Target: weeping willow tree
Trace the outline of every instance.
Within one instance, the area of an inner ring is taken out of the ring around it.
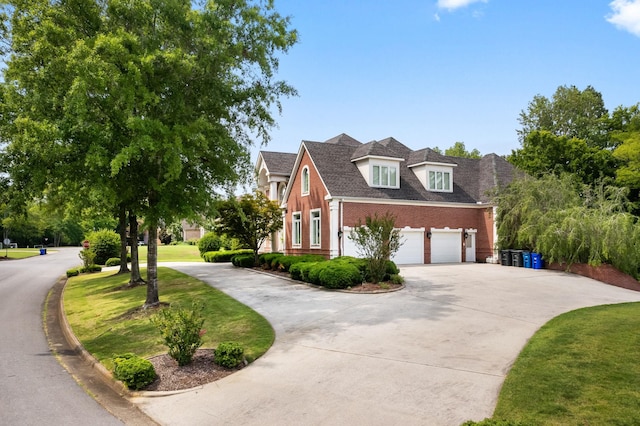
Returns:
[[[498,211],[497,222],[499,248],[523,248],[542,253],[549,262],[602,264],[607,263],[626,273],[638,278],[640,259],[640,228],[637,217],[629,213],[630,206],[628,202],[626,189],[603,185],[592,187],[582,184],[570,175],[560,177],[549,175],[536,179],[528,177],[515,181],[496,196]]]

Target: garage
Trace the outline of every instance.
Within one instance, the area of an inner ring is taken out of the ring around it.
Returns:
[[[451,229],[447,228],[441,229],[431,228],[431,263],[460,263],[462,260],[462,229]]]
[[[425,228],[412,228],[406,227],[400,230],[402,244],[396,255],[392,259],[397,265],[418,264],[424,264],[424,240]],[[343,255],[358,257],[358,253],[355,244],[350,238],[346,237],[344,239],[344,246]],[[348,235],[352,228],[345,225],[344,229],[345,235]]]

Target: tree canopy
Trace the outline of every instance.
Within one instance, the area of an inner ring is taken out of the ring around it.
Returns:
[[[249,168],[249,149],[255,137],[266,143],[275,120],[272,111],[280,108],[279,98],[296,94],[290,84],[274,79],[280,54],[296,43],[297,33],[289,28],[289,19],[276,13],[273,1],[232,0],[206,1],[194,8],[190,0],[64,0],[56,3],[48,0],[5,0],[5,44],[9,47],[2,89],[3,120],[0,124],[0,137],[8,142],[7,152],[12,190],[27,199],[41,193],[44,188],[54,188],[71,198],[76,194],[93,192],[117,213],[119,205],[142,217],[150,234],[147,305],[158,304],[156,238],[158,222],[198,216],[211,209],[215,188],[244,178]]]

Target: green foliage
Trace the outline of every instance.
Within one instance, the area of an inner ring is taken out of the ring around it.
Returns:
[[[251,268],[255,266],[255,258],[253,254],[239,254],[241,255],[236,255],[231,258],[231,261],[234,266],[238,267]]]
[[[90,242],[90,249],[95,255],[95,264],[104,265],[109,258],[115,257],[119,257],[120,253],[120,236],[114,231],[106,229],[102,229],[88,234],[87,238]]]
[[[217,231],[233,238],[237,238],[244,246],[253,249],[256,264],[258,260],[258,251],[266,239],[282,228],[282,212],[277,202],[268,199],[262,191],[256,191],[252,194],[245,194],[238,199],[232,195],[228,199],[219,202],[217,208],[219,216],[215,226]]]
[[[361,256],[367,260],[368,266],[368,277],[374,284],[384,280],[386,274],[387,262],[399,249],[402,244],[399,230],[394,229],[395,220],[395,216],[388,212],[380,218],[376,213],[374,216],[366,216],[364,225],[360,219],[356,226],[351,231],[348,237],[356,244],[357,250]]]
[[[96,256],[95,252],[89,249],[83,249],[78,254],[80,258],[83,262],[84,267],[87,268],[94,264]]]
[[[390,281],[394,284],[402,284],[404,283],[404,279],[401,275],[397,274],[391,274],[389,280]]]
[[[362,283],[362,275],[357,267],[348,263],[338,263],[330,264],[333,263],[329,261],[327,266],[322,269],[319,274],[320,285],[332,289],[344,289]]]
[[[120,258],[118,257],[112,257],[114,258],[110,258],[105,262],[105,266],[107,267],[118,266],[120,265]]]
[[[222,246],[222,238],[217,234],[213,232],[208,232],[201,237],[197,244],[201,257],[205,252],[219,251]]]
[[[275,269],[283,271],[288,272],[291,266],[296,263],[303,262],[317,262],[326,260],[325,256],[319,255],[309,255],[293,255],[277,257],[272,261],[277,263],[275,266],[272,262],[272,269],[276,270]]]
[[[66,271],[66,276],[69,278],[74,276],[78,276],[80,272],[79,269],[75,268],[77,269],[70,269]]]
[[[152,383],[156,378],[156,372],[151,362],[132,353],[124,353],[126,354],[117,355],[113,357],[114,371],[113,369],[114,378],[123,382],[129,389],[140,390]]]
[[[639,241],[640,232],[636,218],[626,211],[628,205],[624,189],[602,185],[594,189],[579,183],[570,176],[558,177],[550,175],[537,179],[525,178],[514,181],[509,187],[502,190],[496,198],[498,209],[497,223],[499,249],[520,248],[542,253],[548,262],[585,263],[596,265],[607,263],[634,277],[639,277],[640,251]]]
[[[177,308],[165,308],[159,311],[151,320],[152,324],[159,330],[165,344],[169,349],[169,355],[177,361],[180,367],[191,363],[193,356],[198,348],[202,345],[202,336],[205,332],[202,328],[205,320],[202,314],[203,306],[194,301],[191,309]]]
[[[90,273],[101,272],[102,268],[101,266],[93,264],[94,265],[88,265],[90,266],[80,268],[79,271],[82,273]]]
[[[473,421],[469,421],[463,422],[461,426],[527,426],[531,423],[523,423],[519,421],[509,420],[498,420],[487,418],[479,422]]]
[[[465,158],[479,159],[482,157],[478,149],[473,149],[471,152],[467,151],[464,142],[456,142],[453,146],[445,150],[444,154],[448,156],[460,157]]]
[[[640,190],[640,131],[634,131],[620,136],[622,142],[613,152],[613,156],[622,163],[616,172],[616,178],[618,183],[623,186],[626,186],[637,191]]]
[[[221,342],[214,352],[214,361],[216,364],[226,368],[237,368],[244,360],[244,349],[238,342]]]
[[[272,252],[273,253],[264,253],[259,256],[258,263],[264,269],[272,269],[272,264],[274,260],[284,256],[284,255],[285,254]]]
[[[203,256],[204,261],[208,262],[216,263],[231,262],[234,256],[240,255],[253,254],[253,250],[247,249],[241,249],[239,250],[230,250],[210,252],[206,252]]]

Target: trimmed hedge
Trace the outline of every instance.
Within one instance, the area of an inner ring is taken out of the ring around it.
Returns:
[[[226,368],[234,368],[240,365],[244,360],[244,348],[239,343],[233,342],[221,342],[214,352],[214,363]]]
[[[238,250],[214,251],[204,253],[202,257],[207,262],[218,263],[227,262],[231,262],[232,258],[237,255],[249,254],[253,254],[253,250],[249,249],[242,249]]]
[[[296,255],[292,255],[284,256],[276,258],[273,262],[277,262],[277,268],[274,268],[272,262],[272,269],[276,269],[288,272],[291,266],[292,265],[299,262],[317,262],[326,261],[325,257],[321,255],[314,255],[310,254],[308,255],[302,255],[298,256]]]
[[[112,257],[107,260],[105,264],[106,267],[119,266],[120,264],[120,258],[116,257]]]
[[[357,285],[362,283],[362,275],[356,266],[346,263],[342,264],[338,263],[339,264],[330,265],[322,269],[319,275],[320,285],[321,285],[327,288],[336,289],[342,289]]]
[[[232,257],[231,261],[234,266],[239,267],[250,268],[254,267],[255,263],[255,257],[252,251],[252,254],[239,254]]]
[[[259,265],[260,266],[264,269],[273,269],[272,266],[273,262],[278,259],[284,256],[284,254],[276,252],[272,252],[274,253],[266,253],[260,254],[258,261]],[[277,269],[277,261],[275,264]]]
[[[132,353],[128,353],[120,355],[116,355],[113,360],[114,366],[113,374],[116,379],[121,381],[130,389],[139,390],[151,384],[156,379],[156,372],[151,362]]]

